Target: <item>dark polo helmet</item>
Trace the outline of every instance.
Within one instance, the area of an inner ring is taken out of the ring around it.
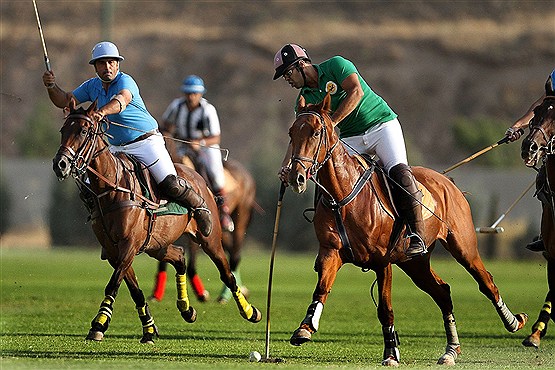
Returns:
[[[275,80],[282,76],[287,69],[292,65],[303,59],[310,62],[310,58],[307,53],[306,49],[297,44],[290,43],[283,46],[275,55],[274,60],[275,74],[272,80]]]

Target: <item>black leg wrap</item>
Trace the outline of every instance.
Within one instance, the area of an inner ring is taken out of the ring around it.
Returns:
[[[399,362],[400,360],[400,353],[398,347],[400,344],[399,338],[397,333],[394,329],[394,326],[387,327],[382,327],[382,331],[384,340],[384,348],[383,359],[385,360],[389,359],[393,359]]]

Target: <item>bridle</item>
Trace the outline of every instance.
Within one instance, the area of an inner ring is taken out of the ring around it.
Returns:
[[[87,115],[80,113],[70,113],[66,118],[65,127],[71,119],[75,122],[81,120],[85,120],[91,124],[90,128],[86,130],[82,129],[81,134],[84,138],[82,144],[75,150],[69,146],[61,145],[58,152],[61,156],[66,158],[70,166],[72,178],[81,178],[87,170],[91,161],[102,152],[105,148],[97,152],[98,141],[96,138],[104,135],[104,131],[101,124],[100,124]]]
[[[315,116],[320,121],[321,127],[319,134],[320,139],[315,152],[313,158],[292,155],[291,159],[291,163],[297,163],[304,169],[307,174],[307,178],[311,178],[316,177],[316,174],[331,157],[333,151],[339,142],[337,140],[330,148],[325,122],[323,116],[317,112],[311,111],[307,111],[305,112],[301,112],[296,115],[296,119],[302,116]],[[324,158],[321,162],[317,162],[321,149],[325,150],[325,154]],[[312,164],[308,168],[304,162]]]
[[[528,136],[530,138],[534,136],[537,132],[541,133],[545,145],[539,145],[536,140],[530,140],[530,144],[528,148],[528,152],[531,158],[534,158],[534,164],[541,160],[545,160],[545,156],[555,154],[555,135],[550,136],[546,131],[544,127],[542,127],[543,119],[536,119],[536,115],[530,122],[529,126],[530,132]],[[547,110],[553,109],[553,105],[550,105]]]

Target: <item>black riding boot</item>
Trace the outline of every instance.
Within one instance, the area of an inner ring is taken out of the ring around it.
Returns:
[[[400,215],[407,223],[409,231],[410,242],[405,254],[408,259],[426,254],[427,250],[425,243],[422,237],[424,234],[424,222],[422,216],[422,204],[421,206],[422,195],[421,191],[417,188],[416,182],[409,166],[404,164],[398,164],[391,169],[389,175],[394,182],[393,187],[393,194],[396,207]]]
[[[539,236],[535,237],[532,242],[528,243],[526,247],[529,250],[536,252],[545,251],[545,246],[542,238],[540,234]]]
[[[161,190],[169,197],[186,207],[192,209],[193,216],[197,223],[201,232],[204,236],[208,236],[212,230],[212,226],[211,213],[206,204],[204,199],[197,193],[193,189],[183,178],[172,175],[168,175],[159,185]]]

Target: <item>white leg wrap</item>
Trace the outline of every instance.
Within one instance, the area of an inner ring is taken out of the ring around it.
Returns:
[[[316,332],[318,330],[320,318],[323,310],[323,304],[319,301],[313,301],[309,306],[305,318],[302,323],[307,324]]]
[[[498,302],[496,304],[496,309],[504,324],[506,329],[510,332],[516,332],[519,327],[519,322],[506,305],[500,297]]]

